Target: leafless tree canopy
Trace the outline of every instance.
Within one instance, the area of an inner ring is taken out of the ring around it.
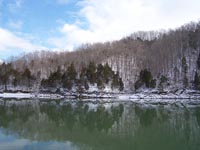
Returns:
[[[132,86],[137,79],[140,71],[145,68],[149,69],[152,73],[154,77],[158,77],[160,75],[164,75],[170,78],[171,82],[178,84],[180,83],[184,76],[188,78],[189,83],[192,83],[196,71],[198,71],[197,64],[197,59],[199,55],[200,45],[200,23],[194,23],[192,22],[174,30],[164,31],[160,31],[140,32],[134,33],[127,37],[117,41],[102,43],[98,43],[90,45],[84,45],[72,52],[54,52],[46,51],[34,52],[26,55],[20,58],[14,59],[11,61],[13,67],[17,70],[23,72],[24,68],[29,68],[32,74],[36,76],[41,71],[41,78],[47,78],[51,72],[55,71],[59,66],[63,72],[73,62],[75,66],[77,71],[80,72],[81,68],[89,64],[89,62],[94,62],[97,64],[101,63],[102,64],[108,63],[114,71],[119,72],[119,74],[122,78],[126,86]],[[187,70],[186,75],[183,71],[182,64],[182,59],[184,56],[186,60]]]

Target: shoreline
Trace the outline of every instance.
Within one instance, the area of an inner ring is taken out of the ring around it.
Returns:
[[[92,97],[80,99],[81,98],[77,98],[57,97],[59,96],[54,94],[54,96],[51,94],[53,97],[41,95],[37,97],[34,97],[34,95],[27,93],[17,93],[17,95],[12,93],[5,93],[3,94],[7,96],[2,97],[2,92],[0,95],[0,105],[5,104],[5,102],[12,103],[16,101],[20,102],[20,101],[24,103],[24,102],[28,101],[37,102],[59,102],[60,105],[62,105],[67,102],[74,103],[80,102],[87,103],[99,104],[118,103],[132,103],[142,105],[152,105],[150,106],[159,105],[164,106],[164,105],[168,106],[169,105],[174,105],[178,107],[194,106],[199,105],[200,105],[200,96],[196,97],[195,99],[190,97],[188,98],[175,98],[159,97],[157,96],[156,98],[148,97],[142,98],[144,97],[136,98],[136,95],[133,99],[133,95],[128,95],[122,94],[117,97],[118,98],[111,97],[113,98],[103,98],[95,97],[97,98]],[[8,94],[14,94],[9,96],[8,95]]]
[[[93,101],[95,101],[95,99],[105,100],[106,99],[111,99],[117,101],[138,101],[147,100],[151,101],[164,100],[170,100],[174,101],[179,100],[185,100],[183,99],[190,100],[188,99],[196,100],[200,100],[200,93],[199,91],[189,90],[185,90],[187,91],[176,93],[169,93],[171,92],[166,93],[162,94],[164,93],[147,92],[133,93],[113,93],[107,92],[109,93],[102,92],[80,93],[73,92],[69,93],[69,92],[64,94],[54,93],[38,93],[40,94],[31,93],[25,92],[27,93],[17,92],[18,93],[12,92],[8,92],[0,93],[0,98],[4,98],[9,99],[9,98],[20,99],[79,99],[85,101],[83,100],[89,99]]]

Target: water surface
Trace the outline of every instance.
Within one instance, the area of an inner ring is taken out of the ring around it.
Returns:
[[[154,104],[138,104],[129,102],[123,103],[118,102],[112,103],[97,103],[72,101],[49,101],[27,100],[0,100],[0,150],[54,150],[52,149],[61,150],[134,150],[196,150],[200,149],[200,105],[188,104],[186,105],[177,103],[168,105]]]

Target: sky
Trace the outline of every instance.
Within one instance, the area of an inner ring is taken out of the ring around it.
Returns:
[[[72,51],[83,44],[89,43],[102,42],[117,40],[129,35],[134,32],[141,31],[159,30],[163,29],[167,30],[176,28],[186,23],[193,21],[195,22],[200,21],[200,0],[0,0],[0,59],[3,60],[26,53],[43,50],[60,51]]]

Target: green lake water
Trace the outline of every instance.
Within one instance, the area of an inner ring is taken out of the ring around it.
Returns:
[[[185,105],[180,103],[168,104],[156,104],[152,105],[148,104],[138,104],[130,102],[99,103],[71,101],[50,101],[28,100],[9,100],[0,100],[0,150],[200,150],[200,105],[189,104]]]

